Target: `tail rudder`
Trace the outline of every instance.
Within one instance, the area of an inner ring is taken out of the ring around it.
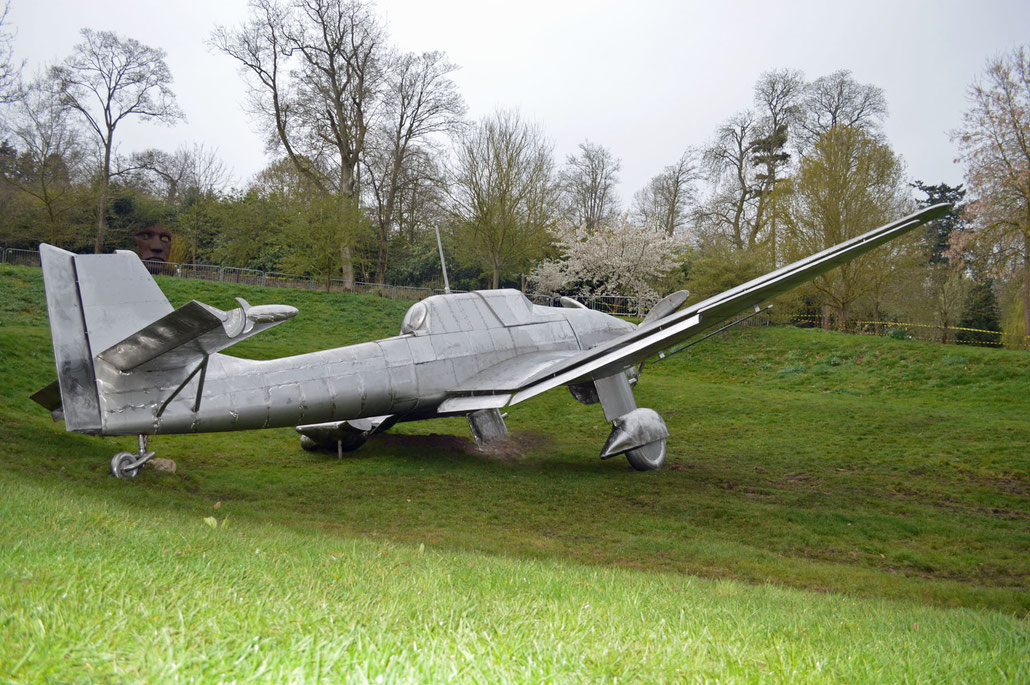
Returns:
[[[103,427],[94,364],[95,357],[107,348],[172,311],[171,306],[144,265],[133,252],[119,251],[113,254],[79,255],[42,243],[40,252],[60,395],[60,406],[67,430],[88,433],[100,433]]]

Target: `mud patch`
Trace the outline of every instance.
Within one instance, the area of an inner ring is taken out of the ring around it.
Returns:
[[[524,452],[525,446],[512,437],[508,439],[496,441],[486,445],[480,446],[476,445],[475,448],[478,453],[495,460],[506,462],[513,462],[519,460]]]
[[[374,438],[377,442],[385,446],[449,452],[454,454],[479,455],[505,462],[513,462],[519,460],[526,452],[547,447],[552,442],[550,437],[534,433],[517,433],[507,439],[480,447],[471,437],[431,433],[426,435],[411,435],[387,433]]]

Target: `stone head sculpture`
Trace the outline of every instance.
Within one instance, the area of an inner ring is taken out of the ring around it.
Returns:
[[[138,230],[134,235],[138,254],[141,260],[150,260],[167,262],[170,257],[172,234],[160,223]]]

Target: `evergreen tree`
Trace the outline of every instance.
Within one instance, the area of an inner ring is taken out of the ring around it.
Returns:
[[[936,185],[928,185],[918,180],[910,185],[926,195],[925,199],[917,200],[920,207],[928,207],[941,203],[948,203],[953,206],[948,213],[930,223],[926,230],[926,239],[930,245],[931,251],[930,263],[935,264],[948,261],[944,253],[949,249],[949,241],[953,231],[962,231],[968,227],[968,221],[964,216],[965,205],[963,201],[966,194],[962,184],[953,187],[943,183]]]
[[[967,295],[965,311],[959,323],[959,329],[975,329],[979,331],[1000,331],[1000,317],[992,279],[989,278],[976,282]],[[959,330],[956,336],[958,342],[984,345],[989,344],[995,345],[1000,343],[1000,333],[975,332],[968,330]]]

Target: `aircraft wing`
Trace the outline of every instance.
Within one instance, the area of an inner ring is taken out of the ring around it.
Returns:
[[[506,363],[508,368],[483,371],[466,387],[459,388],[440,406],[440,411],[457,411],[500,407],[520,402],[560,385],[568,385],[606,377],[645,360],[772,298],[788,291],[895,238],[945,214],[951,208],[946,204],[938,204],[759,277],[660,319],[643,324],[634,330],[593,348],[565,356],[557,356],[545,365],[539,355],[521,365],[519,356]],[[533,373],[527,377],[523,368],[533,368]]]

